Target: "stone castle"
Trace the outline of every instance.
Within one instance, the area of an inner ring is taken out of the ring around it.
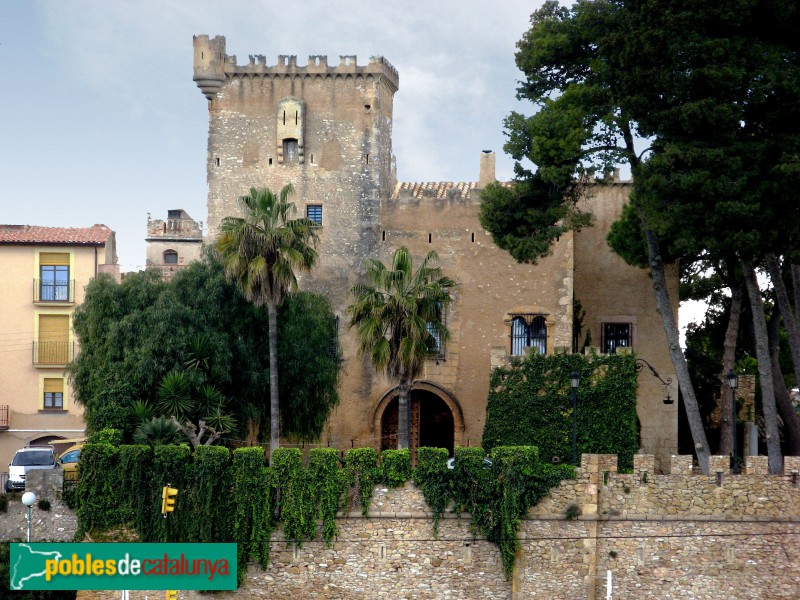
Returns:
[[[337,314],[344,362],[339,405],[329,421],[321,443],[341,448],[372,446],[378,449],[396,446],[397,394],[393,384],[357,354],[357,338],[347,327],[346,308],[351,301],[349,290],[363,274],[365,259],[372,257],[385,261],[398,246],[408,246],[418,259],[431,250],[437,251],[444,274],[457,281],[454,300],[445,317],[452,338],[427,363],[412,391],[412,447],[478,445],[482,438],[491,368],[529,351],[550,353],[573,351],[573,307],[578,300],[584,311],[580,344],[585,344],[587,333],[599,352],[634,351],[658,370],[668,387],[645,370],[639,377],[638,405],[643,449],[664,465],[677,450],[677,404],[664,401],[678,396],[662,326],[647,273],[627,265],[606,246],[605,235],[626,201],[631,185],[622,181],[592,186],[581,202],[595,217],[595,226],[561,236],[550,255],[534,265],[518,264],[495,244],[477,220],[481,190],[494,180],[494,152],[476,152],[480,167],[478,182],[398,183],[392,153],[393,98],[399,87],[399,75],[387,60],[378,56],[359,66],[355,56],[341,56],[334,66],[323,56],[310,56],[306,66],[298,66],[296,56],[280,56],[276,66],[268,66],[264,56],[252,56],[243,66],[225,52],[225,37],[194,37],[194,79],[209,103],[208,167],[208,237],[213,240],[223,217],[239,212],[237,198],[256,186],[277,190],[292,182],[299,212],[320,224],[319,265],[301,280],[301,287],[326,294]],[[186,264],[197,247],[195,231],[175,236],[168,221],[148,221],[148,264],[164,269],[170,263]],[[671,292],[677,297],[678,275],[675,269],[670,277]]]

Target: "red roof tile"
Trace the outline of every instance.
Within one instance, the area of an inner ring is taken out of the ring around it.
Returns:
[[[0,244],[52,244],[75,245],[104,245],[113,233],[111,229],[101,224],[97,224],[91,227],[81,228],[47,227],[24,225],[0,225]]]

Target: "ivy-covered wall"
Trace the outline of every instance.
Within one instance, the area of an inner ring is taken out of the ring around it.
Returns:
[[[397,488],[412,479],[421,490],[433,517],[432,537],[437,538],[439,519],[449,504],[471,515],[471,529],[499,547],[506,576],[511,576],[518,547],[517,532],[522,516],[555,485],[576,475],[573,468],[540,463],[536,447],[496,447],[488,460],[482,448],[456,448],[454,466],[448,466],[448,451],[440,448],[419,448],[419,466],[412,470],[409,450],[386,450],[380,456],[372,449],[351,449],[342,461],[334,448],[311,449],[306,466],[299,448],[275,449],[268,467],[261,447],[235,449],[233,453],[222,447],[197,447],[193,453],[188,446],[118,446],[108,443],[90,443],[84,447],[79,468],[80,477],[75,495],[79,520],[79,538],[88,531],[108,536],[103,532],[129,530],[138,541],[238,542],[239,582],[245,577],[249,562],[268,567],[273,532],[280,527],[282,540],[299,546],[319,538],[330,547],[338,535],[337,517],[355,508],[366,518],[376,483]],[[161,488],[167,484],[179,490],[175,511],[163,518],[160,512]]]
[[[506,368],[497,368],[492,371],[483,446],[488,450],[501,445],[517,446],[526,445],[538,447],[541,460],[571,464],[573,423],[570,375],[575,370],[580,376],[580,383],[576,391],[577,405],[577,453],[618,454],[620,470],[630,470],[633,465],[633,456],[640,446],[636,406],[637,376],[634,355],[598,355],[558,354],[545,356],[532,354]]]

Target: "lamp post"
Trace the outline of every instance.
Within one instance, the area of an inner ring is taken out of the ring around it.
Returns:
[[[22,495],[21,501],[27,508],[27,542],[31,543],[31,509],[32,505],[36,502],[36,495],[32,492],[27,492]]]
[[[575,370],[573,370],[570,375],[570,379],[572,407],[573,424],[572,441],[572,465],[577,467],[577,391],[580,381],[580,374]]]
[[[732,473],[737,473],[737,469],[736,452],[737,448],[736,437],[736,419],[737,415],[736,406],[736,392],[738,385],[738,376],[732,369],[727,373],[726,378],[731,391],[731,419],[732,435],[731,458],[731,465]]]

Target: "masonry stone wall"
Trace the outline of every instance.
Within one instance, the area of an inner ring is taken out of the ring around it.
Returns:
[[[786,476],[772,476],[755,466],[752,471],[721,478],[691,473],[691,457],[675,457],[676,473],[653,474],[654,456],[637,455],[635,474],[618,474],[615,455],[583,455],[577,479],[563,482],[522,520],[519,532],[520,547],[512,580],[504,577],[498,548],[470,531],[469,516],[447,513],[441,521],[438,539],[434,537],[430,514],[419,491],[410,484],[398,489],[377,488],[367,520],[358,511],[341,515],[338,537],[329,549],[319,538],[298,548],[281,540],[280,530],[273,537],[272,561],[267,571],[251,565],[245,586],[236,592],[214,594],[221,600],[229,598],[398,599],[513,599],[541,598],[570,600],[606,598],[607,573],[611,572],[613,598],[660,599],[796,599],[800,590],[800,488],[792,474],[800,465],[800,457],[786,457]],[[80,592],[81,600],[112,600],[114,594]],[[566,510],[574,504],[582,513],[574,520],[566,520]],[[180,599],[200,600],[197,592],[180,592]],[[143,600],[146,592],[131,592],[131,600]]]

